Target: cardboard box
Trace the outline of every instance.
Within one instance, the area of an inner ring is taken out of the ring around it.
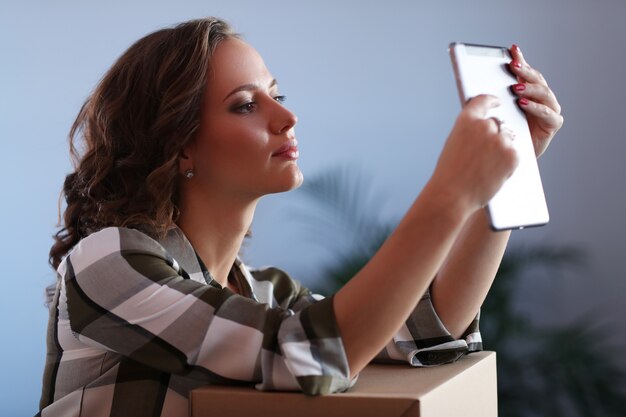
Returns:
[[[352,416],[367,417],[453,417],[458,416],[497,417],[496,352],[477,352],[466,356],[451,364],[427,368],[413,368],[409,366],[371,364],[362,371],[356,385],[349,392],[316,397],[310,397],[297,393],[275,392],[262,392],[249,388],[217,386],[208,386],[191,391],[190,410],[192,417],[266,416],[295,417],[348,417]]]

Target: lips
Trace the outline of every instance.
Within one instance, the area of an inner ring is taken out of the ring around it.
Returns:
[[[297,146],[297,141],[295,138],[289,140],[276,150],[272,155],[272,157],[282,157],[290,159],[298,159],[299,153]]]

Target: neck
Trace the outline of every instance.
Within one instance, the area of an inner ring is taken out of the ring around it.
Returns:
[[[182,193],[180,207],[180,216],[177,223],[217,282],[226,287],[228,274],[238,254],[244,238],[251,225],[258,199],[250,199],[246,200],[222,198],[194,198],[193,194]]]

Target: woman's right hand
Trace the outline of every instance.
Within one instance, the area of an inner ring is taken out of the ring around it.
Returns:
[[[367,264],[344,286],[335,294],[333,301],[337,324],[343,341],[352,377],[361,371],[389,342],[407,319],[442,267],[470,215],[490,200],[517,165],[517,154],[512,145],[512,132],[504,129],[498,133],[498,126],[493,119],[486,119],[489,110],[500,105],[494,96],[478,96],[465,105],[459,116],[443,150],[434,173],[426,187],[416,199],[394,231]],[[377,314],[370,314],[373,308]]]
[[[436,195],[446,196],[457,204],[469,215],[486,204],[500,188],[504,182],[514,171],[518,163],[517,153],[513,145],[514,133],[498,123],[494,118],[485,118],[489,110],[500,105],[496,96],[480,95],[470,100],[463,108],[446,142],[429,185]]]

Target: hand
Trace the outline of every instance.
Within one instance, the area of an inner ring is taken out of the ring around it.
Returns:
[[[441,196],[457,203],[466,213],[474,211],[486,204],[513,172],[519,160],[513,144],[513,132],[500,125],[492,118],[485,118],[489,110],[500,105],[496,96],[480,95],[465,104],[447,140],[429,185]]]
[[[519,96],[518,103],[521,109],[526,113],[536,156],[541,156],[547,148],[555,134],[562,126],[564,120],[560,113],[561,108],[553,92],[540,72],[530,66],[525,60],[520,49],[517,45],[513,45],[510,50],[513,59],[510,65],[510,69],[517,77],[519,83],[513,86],[513,91]]]

